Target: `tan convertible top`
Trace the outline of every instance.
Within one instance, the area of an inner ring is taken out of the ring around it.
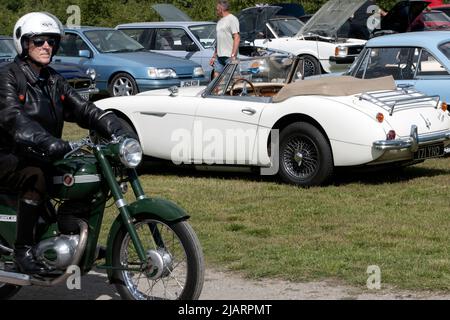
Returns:
[[[329,77],[328,76],[317,79],[298,81],[285,85],[273,98],[273,103],[281,102],[293,96],[310,95],[339,96],[344,96],[373,91],[390,90],[396,90],[396,85],[393,77],[390,76],[372,79],[360,79],[349,76]]]

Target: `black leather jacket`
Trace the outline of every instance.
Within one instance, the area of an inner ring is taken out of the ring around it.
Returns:
[[[0,175],[12,169],[11,154],[19,159],[27,158],[31,153],[40,155],[45,159],[58,159],[71,150],[68,142],[61,139],[64,121],[75,122],[83,128],[95,130],[104,137],[109,137],[113,134],[119,135],[123,133],[120,123],[115,115],[111,113],[106,113],[93,104],[82,99],[60,74],[49,67],[43,68],[38,78],[28,63],[16,57],[15,61],[2,67],[0,73]],[[25,76],[27,83],[25,100],[21,100],[19,96],[20,87],[12,67],[16,63]]]

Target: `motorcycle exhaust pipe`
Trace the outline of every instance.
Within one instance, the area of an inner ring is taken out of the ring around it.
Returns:
[[[25,274],[11,272],[1,271],[0,269],[0,283],[13,284],[13,285],[26,286],[36,285],[40,286],[51,287],[61,283],[65,281],[71,274],[67,272],[57,278],[53,280],[40,280],[36,279],[29,275]],[[87,242],[88,234],[88,226],[86,222],[80,220],[78,223],[80,227],[80,237],[78,246],[72,261],[71,265],[78,265],[84,253]]]
[[[32,284],[30,275],[23,274],[10,272],[0,271],[0,283],[13,284],[13,285],[24,286],[31,286]]]

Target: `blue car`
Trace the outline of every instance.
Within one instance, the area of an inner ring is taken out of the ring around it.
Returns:
[[[414,87],[418,90],[430,95],[439,95],[441,99],[446,102],[450,102],[450,31],[425,31],[388,35],[374,38],[368,41],[365,47],[358,58],[346,73],[346,75],[367,79],[392,75],[399,87]]]
[[[102,92],[106,92],[113,96],[121,96],[132,95],[149,90],[167,88],[174,86],[187,87],[205,84],[208,82],[204,74],[203,68],[197,63],[183,59],[148,51],[140,44],[122,32],[111,28],[89,27],[83,27],[74,29],[66,29],[57,55],[54,59],[55,63],[75,63],[82,66],[94,68],[97,73],[97,86]]]
[[[88,100],[95,94],[99,92],[95,82],[96,78],[96,73],[94,69],[90,68],[84,69],[75,64],[63,63],[59,63],[57,64],[51,63],[51,66],[65,78],[68,82],[84,99]],[[0,65],[13,61],[16,55],[16,53],[12,37],[6,36],[0,36]]]

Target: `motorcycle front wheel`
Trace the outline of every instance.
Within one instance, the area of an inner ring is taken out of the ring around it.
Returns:
[[[115,238],[113,250],[114,283],[122,299],[133,300],[157,300],[161,299],[168,300],[193,300],[199,298],[203,286],[204,276],[204,266],[202,250],[198,239],[190,225],[184,221],[168,224],[154,218],[146,218],[140,217],[133,223],[147,256],[147,268],[142,268],[140,261],[130,236],[123,226]]]

